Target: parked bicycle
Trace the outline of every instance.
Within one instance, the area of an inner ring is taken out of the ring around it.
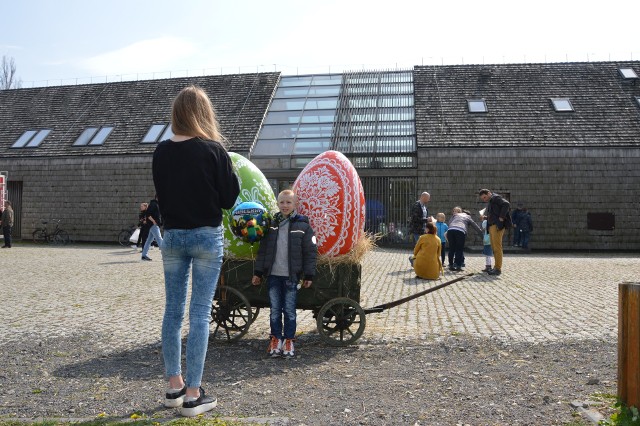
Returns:
[[[34,230],[32,234],[33,240],[36,243],[51,243],[59,245],[65,245],[70,242],[70,238],[67,232],[60,228],[60,224],[61,220],[58,219],[50,221],[55,223],[55,229],[50,232],[47,227],[48,221],[41,221],[43,226]]]
[[[133,243],[130,242],[130,239],[137,228],[137,226],[136,225],[132,225],[127,228],[123,228],[118,235],[118,241],[120,245],[124,246],[128,246]]]

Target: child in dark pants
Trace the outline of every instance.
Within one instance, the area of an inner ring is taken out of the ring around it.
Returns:
[[[256,260],[252,285],[260,285],[263,277],[267,277],[271,309],[270,322],[270,342],[267,351],[271,357],[293,357],[296,328],[296,308],[298,284],[302,278],[302,287],[310,288],[315,273],[317,250],[316,239],[307,217],[296,213],[297,198],[292,190],[284,190],[278,196],[279,213],[275,215],[271,228],[261,243]]]

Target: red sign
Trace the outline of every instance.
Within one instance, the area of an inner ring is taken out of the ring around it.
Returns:
[[[4,175],[0,175],[0,199],[3,203],[7,198],[6,183],[6,178]]]

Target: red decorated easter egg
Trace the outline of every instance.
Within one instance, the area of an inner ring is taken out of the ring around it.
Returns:
[[[319,253],[334,256],[348,253],[356,244],[364,232],[365,214],[365,199],[362,184],[356,170],[348,159],[338,151],[326,151],[313,159],[302,171],[294,182],[293,189],[299,199],[298,212],[308,217],[317,239]]]

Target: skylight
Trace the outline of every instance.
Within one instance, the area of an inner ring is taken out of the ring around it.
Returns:
[[[98,145],[103,145],[106,139],[114,128],[113,126],[105,126],[101,127],[90,127],[84,130],[83,132],[74,143],[74,146],[85,146],[89,145],[93,146]]]
[[[141,143],[155,143],[171,138],[174,134],[171,129],[171,125],[166,123],[158,123],[151,126],[147,133],[142,140]]]
[[[620,68],[619,71],[623,78],[626,79],[638,79],[638,76],[636,72],[631,68]]]
[[[51,131],[51,129],[44,129],[42,130],[28,130],[24,132],[12,146],[12,148],[29,148],[38,147],[41,143],[48,135]]]
[[[486,112],[488,111],[486,103],[484,99],[470,99],[466,101],[468,102],[468,108],[469,112],[474,113],[482,112]]]
[[[574,110],[573,106],[568,98],[551,98],[552,103],[555,110],[555,111],[560,112],[573,112]]]

